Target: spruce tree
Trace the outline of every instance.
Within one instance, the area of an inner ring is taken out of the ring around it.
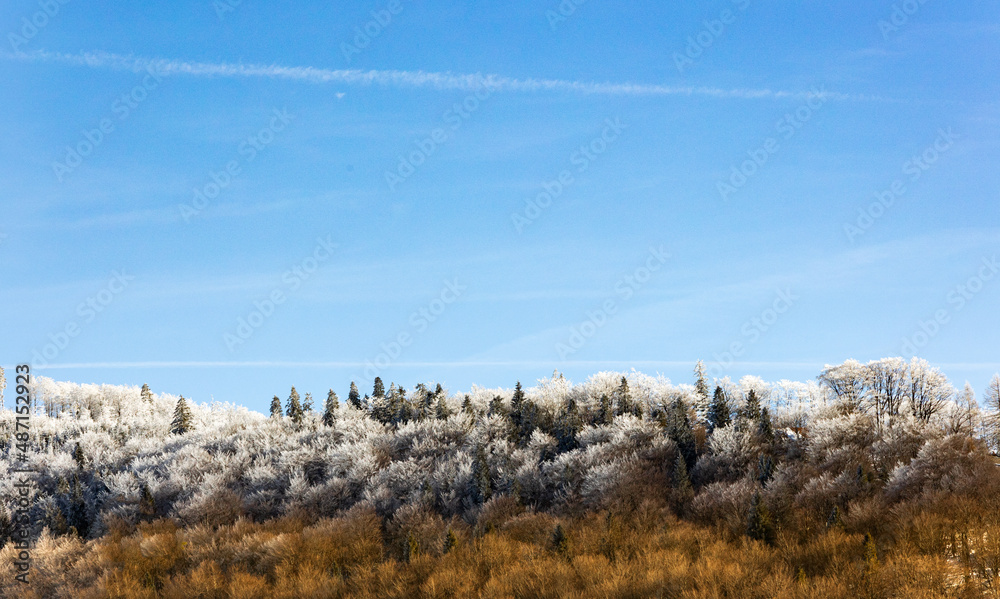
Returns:
[[[666,416],[667,434],[676,444],[686,463],[688,469],[694,466],[697,456],[697,447],[694,432],[688,413],[688,407],[681,398],[677,398],[667,412]]]
[[[373,391],[372,396],[374,398],[380,398],[385,396],[385,391],[383,382],[381,378],[377,376],[374,381]]]
[[[143,384],[141,389],[140,396],[143,401],[148,403],[152,403],[153,399],[151,391],[148,384]]]
[[[757,433],[762,440],[768,444],[772,443],[774,440],[774,433],[769,410],[766,406],[760,409],[757,426]]]
[[[708,427],[710,432],[728,425],[731,419],[731,407],[724,391],[721,386],[717,386],[714,393],[712,401],[709,407],[708,416]]]
[[[444,394],[438,395],[436,410],[436,418],[439,420],[443,420],[447,419],[450,415],[450,411],[447,405]]]
[[[501,396],[497,395],[490,401],[487,414],[492,415],[504,415],[504,410]]]
[[[627,379],[623,376],[616,394],[617,407],[615,411],[616,415],[624,415],[632,412],[632,403],[631,396]]]
[[[173,434],[182,435],[193,429],[193,419],[185,398],[181,396],[176,405],[170,431]]]
[[[759,492],[754,495],[749,511],[747,529],[746,533],[748,537],[772,545],[775,541],[775,529],[773,520],[770,513],[763,503]]]
[[[356,409],[360,410],[362,409],[362,405],[359,391],[355,383],[352,380],[348,397],[348,403]]]
[[[596,423],[600,425],[612,424],[615,415],[612,406],[611,401],[607,394],[602,394],[600,401],[600,411],[599,411]]]
[[[463,399],[462,408],[462,412],[470,415],[474,414],[474,409],[472,405],[471,398],[469,394],[465,394]]]
[[[292,386],[289,397],[287,401],[286,415],[295,423],[297,424],[302,422],[304,413],[300,401],[300,397],[294,386]]]
[[[330,427],[334,426],[334,425],[339,407],[339,401],[335,392],[331,389],[330,389],[325,403],[322,421],[325,426]]]
[[[139,513],[145,519],[152,519],[156,514],[156,507],[155,500],[147,484],[143,483],[142,482],[140,490]]]
[[[525,396],[520,381],[517,381],[511,401],[511,405],[509,417],[515,437],[520,439],[523,428],[524,420],[524,412]]]
[[[311,393],[307,392],[303,401],[302,407],[303,413],[307,414],[313,410],[313,399]]]
[[[698,414],[699,418],[707,418],[707,414],[710,406],[709,388],[707,383],[704,362],[699,359],[694,369],[695,379],[695,408]]]
[[[89,532],[90,526],[90,522],[87,510],[87,505],[83,488],[78,474],[74,474],[73,481],[72,494],[70,500],[68,514],[66,519],[70,527],[82,538],[86,538]]]
[[[485,448],[482,444],[478,444],[476,448],[476,453],[474,457],[473,468],[475,501],[480,504],[484,503],[490,499],[492,495],[492,489],[490,471]]]
[[[752,423],[760,420],[761,406],[759,399],[754,389],[750,389],[746,397],[745,405],[743,411],[743,416],[745,420]]]
[[[677,512],[683,511],[694,497],[694,493],[685,460],[684,455],[678,451],[675,459],[671,476],[671,484],[674,491],[674,506]]]
[[[81,471],[85,468],[85,457],[81,447],[77,442],[73,451],[72,456],[74,460],[77,465],[77,469]]]
[[[281,402],[278,396],[276,394],[271,401],[270,410],[270,418],[282,418],[282,411]]]
[[[558,451],[561,452],[569,451],[577,447],[577,435],[582,427],[582,423],[575,400],[570,396],[558,417],[556,425],[556,435],[558,442]]]

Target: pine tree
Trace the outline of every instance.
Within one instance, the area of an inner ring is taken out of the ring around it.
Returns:
[[[774,439],[774,432],[769,410],[766,406],[761,408],[758,420],[757,431],[758,436],[767,444],[773,443]]]
[[[376,377],[374,381],[373,391],[372,396],[374,398],[380,398],[385,396],[385,391],[383,382],[380,377]]]
[[[307,392],[303,401],[302,407],[303,413],[307,414],[313,410],[313,399],[311,393]]]
[[[695,408],[698,415],[699,419],[706,419],[710,408],[709,388],[707,382],[704,361],[698,360],[694,369],[695,379]]]
[[[150,519],[156,515],[156,507],[155,500],[147,484],[142,483],[140,490],[139,513],[145,519]]]
[[[717,386],[714,393],[712,401],[709,407],[708,418],[709,432],[713,431],[718,428],[722,428],[728,425],[731,419],[731,407],[724,391],[721,386]]]
[[[271,401],[270,410],[270,418],[282,418],[282,411],[281,402],[278,396],[276,394]]]
[[[602,394],[600,401],[600,410],[595,424],[602,425],[612,424],[615,415],[612,406],[611,401],[607,394]]]
[[[682,511],[694,497],[694,493],[683,454],[678,451],[675,459],[671,476],[671,484],[674,491],[674,505],[678,512]]]
[[[567,555],[569,550],[569,540],[561,524],[558,524],[554,530],[552,536],[552,543],[554,551],[558,554],[563,555]]]
[[[447,531],[446,537],[443,549],[443,553],[447,554],[458,545],[458,541],[457,537],[451,528],[449,527]]]
[[[77,442],[73,451],[72,456],[77,465],[78,470],[82,471],[85,467],[85,457],[81,447]]]
[[[497,395],[490,401],[488,408],[488,415],[504,415],[504,409],[501,396]]]
[[[772,545],[775,541],[775,530],[773,520],[768,510],[761,500],[760,493],[755,493],[749,511],[747,529],[746,533],[748,537]]]
[[[742,413],[742,418],[749,423],[753,423],[760,420],[761,408],[760,402],[754,389],[750,389],[746,397],[746,401]]]
[[[471,398],[469,394],[465,394],[463,399],[462,406],[462,412],[470,415],[474,414],[474,409],[472,405]]]
[[[193,419],[185,398],[181,396],[176,405],[170,431],[173,434],[182,435],[193,429]]]
[[[577,405],[574,399],[570,396],[558,417],[556,425],[556,436],[558,440],[558,451],[561,452],[569,451],[577,447],[577,436],[582,426],[582,422],[579,414]]]
[[[296,424],[301,423],[303,419],[304,413],[300,401],[300,397],[294,386],[292,386],[289,397],[287,401],[286,415]]]
[[[483,445],[479,444],[476,448],[476,453],[474,457],[473,467],[475,499],[477,503],[482,504],[489,500],[492,496],[491,479],[489,466],[485,449]]]
[[[446,420],[450,415],[450,411],[447,405],[444,394],[438,395],[436,410],[436,418],[440,420]]]
[[[152,403],[153,397],[150,389],[148,384],[143,384],[141,389],[140,396],[143,401],[148,403]]]
[[[666,433],[676,444],[686,463],[688,469],[694,466],[697,456],[697,447],[693,428],[688,413],[688,407],[681,398],[677,398],[671,406],[666,415]]]
[[[71,498],[70,499],[67,521],[70,527],[82,538],[86,538],[89,532],[90,524],[83,488],[78,474],[74,474],[74,479]]]
[[[623,415],[633,412],[632,400],[627,379],[623,376],[619,387],[616,394],[617,405],[615,411],[616,415]]]
[[[355,382],[352,381],[350,387],[348,398],[348,403],[356,409],[360,410],[362,409],[362,405],[359,392]]]
[[[509,418],[511,424],[514,440],[521,444],[525,439],[524,433],[526,428],[526,405],[525,396],[520,381],[518,381],[512,397]]]
[[[325,426],[330,427],[334,426],[339,408],[339,401],[335,392],[330,388],[324,408],[324,412],[322,421]]]

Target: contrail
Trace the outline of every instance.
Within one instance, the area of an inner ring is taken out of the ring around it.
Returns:
[[[649,84],[594,82],[532,78],[522,79],[492,74],[455,74],[446,72],[387,70],[330,69],[312,67],[233,63],[210,63],[158,58],[146,58],[102,52],[89,52],[73,54],[44,51],[25,53],[0,52],[0,58],[12,61],[61,64],[99,69],[139,72],[151,69],[163,76],[185,75],[199,77],[252,78],[272,78],[316,84],[339,84],[351,86],[379,86],[387,88],[420,88],[447,91],[479,91],[485,89],[495,92],[558,92],[585,95],[636,96],[699,96],[726,99],[794,99],[821,98],[835,100],[893,102],[885,97],[827,92],[821,88],[808,91],[790,91],[742,88],[729,89],[700,86],[676,86]]]
[[[360,368],[370,364],[366,362],[337,362],[259,361],[150,361],[148,362],[107,362],[54,364],[33,366],[38,370],[76,369],[189,368],[253,368],[266,367],[289,368]],[[393,367],[433,367],[452,368],[475,367],[547,367],[558,366],[627,367],[636,366],[687,367],[692,365],[694,361],[630,360],[602,360],[570,361],[553,360],[547,361],[536,361],[417,361],[393,363]],[[803,362],[735,362],[744,367],[822,368],[822,364]]]

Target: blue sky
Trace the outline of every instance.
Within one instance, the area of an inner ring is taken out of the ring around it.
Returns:
[[[941,366],[958,387],[968,379],[980,394],[1000,363],[1000,277],[996,276],[1000,142],[1000,3],[769,3],[746,1],[617,4],[602,2],[319,2],[283,3],[190,1],[130,3],[8,1],[0,9],[0,209],[0,363],[35,362],[37,372],[62,380],[138,384],[203,400],[233,401],[262,411],[273,394],[285,397],[291,384],[320,397],[331,386],[343,396],[352,378],[367,390],[373,372],[407,387],[434,380],[453,390],[535,380],[557,369],[576,381],[598,370],[635,368],[686,383],[699,357],[720,375],[809,380],[826,363],[915,354]]]

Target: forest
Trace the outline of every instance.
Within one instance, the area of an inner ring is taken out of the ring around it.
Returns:
[[[0,596],[29,598],[528,597],[1000,597],[1000,469],[995,456],[1000,439],[1000,374],[978,396],[969,384],[957,390],[940,370],[920,359],[887,358],[826,366],[812,382],[708,379],[699,361],[688,384],[632,372],[601,372],[576,385],[557,372],[532,386],[452,392],[430,382],[406,388],[377,379],[363,395],[356,384],[315,397],[294,388],[273,397],[269,416],[230,404],[201,404],[144,386],[80,385],[40,377],[32,380],[33,411],[27,458],[36,480],[30,510],[32,557],[30,585],[16,581],[15,513],[18,497],[14,410],[0,411],[0,457],[5,472],[0,488]]]

